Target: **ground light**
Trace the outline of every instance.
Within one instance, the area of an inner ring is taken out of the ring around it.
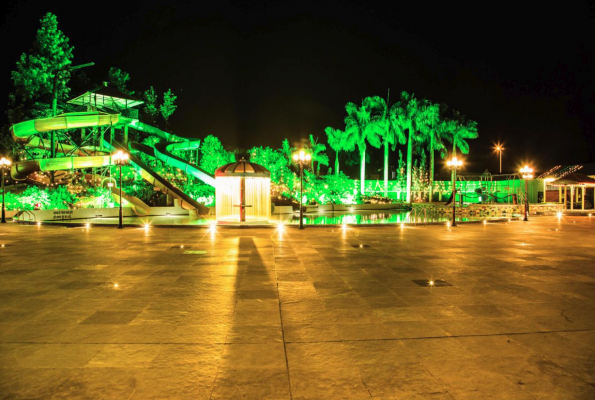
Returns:
[[[557,211],[557,215],[556,213],[558,219],[561,219],[563,215],[563,213],[559,211],[558,213]]]
[[[311,159],[311,155],[304,152],[304,150],[301,150],[297,153],[293,153],[293,160],[299,165],[300,173],[300,214],[299,229],[304,229],[303,222],[303,175],[304,165],[308,165]]]
[[[90,225],[91,227],[90,223],[87,222],[85,225],[86,229],[90,229]]]
[[[11,162],[11,161],[4,157],[0,158],[1,181],[2,199],[2,203],[1,208],[2,206],[1,215],[1,223],[6,223],[5,214],[5,172],[10,168]]]
[[[452,195],[453,210],[452,219],[452,227],[457,226],[456,223],[456,174],[463,164],[461,160],[458,160],[456,156],[447,162],[448,167],[452,172],[452,178],[453,182]]]
[[[144,229],[147,230],[149,230],[150,226],[150,225],[149,223],[145,223],[144,225]]]
[[[528,189],[528,181],[533,178],[533,168],[532,168],[527,165],[525,165],[520,171],[525,182],[525,208],[524,221],[528,221],[529,208]]]
[[[279,231],[279,232],[283,232],[284,230],[284,224],[281,222],[280,221],[277,225],[277,227]]]
[[[435,284],[434,280],[430,280],[429,282],[429,286],[432,286],[432,288]]]

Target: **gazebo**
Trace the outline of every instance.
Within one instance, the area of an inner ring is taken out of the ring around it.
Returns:
[[[268,222],[271,215],[270,171],[260,165],[248,162],[243,158],[236,162],[227,164],[219,168],[215,172],[216,206],[216,216],[217,222]]]
[[[578,191],[578,187],[582,189],[581,198],[581,210],[585,210],[585,203],[586,187],[595,188],[595,179],[583,174],[577,173],[571,173],[550,183],[550,185],[555,186],[564,187],[564,207],[566,208],[567,189],[570,187],[570,210],[574,210],[575,189]],[[576,198],[578,198],[578,192],[576,194]]]

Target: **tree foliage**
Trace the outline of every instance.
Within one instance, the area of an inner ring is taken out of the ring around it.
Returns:
[[[173,114],[177,108],[175,102],[177,98],[169,88],[168,91],[164,93],[163,98],[163,102],[160,106],[160,112],[166,123],[166,127],[170,126],[169,125],[169,119]]]
[[[143,98],[145,102],[144,104],[143,111],[149,120],[148,122],[152,125],[156,125],[159,113],[158,96],[152,85],[150,88],[143,93]]]
[[[130,75],[127,73],[116,67],[111,67],[108,73],[108,80],[111,85],[115,88],[123,93],[130,95],[133,95],[135,92],[127,88],[127,85],[130,79]]]
[[[13,124],[26,119],[49,116],[53,94],[54,77],[57,73],[57,96],[60,101],[68,96],[70,91],[68,84],[70,77],[70,71],[58,71],[68,66],[72,63],[74,47],[69,44],[69,39],[58,27],[57,17],[53,14],[48,12],[40,21],[41,24],[32,47],[28,53],[23,53],[17,62],[15,70],[10,73],[14,89],[9,95],[8,114],[9,122]]]
[[[214,173],[217,168],[231,162],[236,161],[234,154],[224,149],[219,139],[213,135],[209,135],[204,139],[200,149],[201,156],[200,165],[201,168],[210,173]]]

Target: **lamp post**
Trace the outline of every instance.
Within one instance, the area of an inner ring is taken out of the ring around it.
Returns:
[[[60,72],[71,71],[92,66],[94,66],[94,62],[89,63],[75,66],[69,66],[59,69],[53,71],[54,75],[53,80],[53,92],[52,111],[52,115],[54,118],[57,114],[57,105],[58,83],[58,79]],[[52,130],[50,136],[51,154],[51,158],[55,158],[56,154],[55,132],[56,131]],[[53,170],[50,174],[50,182],[53,187],[54,181],[54,173]]]
[[[113,155],[113,159],[115,164],[119,167],[119,178],[120,182],[119,189],[119,195],[120,199],[119,204],[119,220],[118,227],[119,229],[123,228],[123,209],[122,186],[122,166],[127,164],[129,158],[129,154],[119,151]]]
[[[529,208],[528,189],[528,180],[532,179],[533,177],[533,169],[526,165],[520,170],[520,171],[525,182],[525,213],[523,221],[528,221]]]
[[[299,165],[300,171],[300,214],[299,229],[304,229],[303,222],[303,175],[304,165],[309,163],[311,159],[311,155],[305,153],[302,149],[297,153],[293,153],[293,160]]]
[[[457,226],[456,223],[456,172],[462,165],[462,161],[457,159],[456,156],[447,162],[448,167],[452,171],[453,175],[452,201],[453,205],[452,221],[451,226]]]
[[[501,144],[497,144],[495,148],[495,149],[499,154],[499,172],[501,175],[502,171],[502,153],[504,149],[504,148]]]
[[[10,167],[11,163],[11,161],[3,157],[0,160],[0,168],[2,172],[1,181],[2,181],[1,185],[2,195],[2,204],[1,219],[1,223],[6,223],[5,212],[5,171]]]

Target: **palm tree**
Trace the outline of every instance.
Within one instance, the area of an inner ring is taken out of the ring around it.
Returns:
[[[456,148],[458,147],[462,154],[469,154],[469,145],[466,140],[472,139],[476,139],[478,136],[477,121],[467,120],[465,116],[455,111],[453,120],[452,121],[452,129],[449,135],[446,136],[448,141],[452,143],[453,147],[453,156],[456,156]]]
[[[352,137],[359,150],[361,159],[360,166],[360,178],[361,182],[360,187],[360,192],[363,196],[365,185],[365,170],[366,140],[374,147],[379,148],[381,144],[380,137],[373,129],[369,129],[370,114],[365,106],[358,107],[355,103],[348,102],[345,107],[347,114],[345,118],[345,132],[348,136]]]
[[[469,154],[469,145],[466,140],[478,138],[477,121],[467,120],[465,116],[456,111],[455,110],[454,116],[451,122],[451,126],[446,136],[447,140],[452,143],[453,147],[452,155],[456,158],[456,152],[457,146],[463,154]],[[454,179],[454,173],[453,173],[451,179]]]
[[[339,153],[342,149],[342,143],[344,132],[338,129],[335,129],[329,126],[324,130],[327,135],[328,142],[330,147],[334,150],[336,155],[335,160],[335,165],[334,170],[336,177],[339,173]]]
[[[397,141],[401,144],[405,144],[406,138],[402,130],[396,126],[391,118],[391,111],[384,99],[379,96],[374,96],[365,98],[363,105],[370,111],[370,128],[378,135],[382,138],[382,142],[384,146],[384,196],[388,198],[388,183],[389,161],[389,145],[392,145],[392,150],[396,150]]]
[[[391,113],[390,118],[398,135],[403,134],[406,129],[407,131],[407,191],[406,201],[411,203],[412,166],[413,141],[418,141],[422,139],[418,133],[418,125],[423,122],[423,115],[419,111],[418,101],[413,94],[409,94],[403,90],[398,103],[394,104],[391,108]]]
[[[318,137],[315,141],[311,133],[309,136],[311,152],[312,172],[318,176],[320,171],[320,164],[327,166],[329,165],[329,160],[328,156],[324,152],[326,151],[326,147],[323,143],[318,143]],[[316,161],[318,164],[317,169],[313,168]]]
[[[442,121],[440,119],[440,105],[424,100],[421,106],[421,112],[423,115],[423,124],[420,125],[420,131],[423,137],[423,140],[428,143],[428,150],[430,155],[429,178],[429,200],[431,203],[433,196],[433,183],[435,163],[434,162],[434,151],[440,151],[443,159],[446,155],[446,150],[442,140],[449,132],[452,128],[451,122],[446,120]]]
[[[282,146],[281,151],[287,160],[287,167],[291,166],[292,162],[292,157],[293,153],[295,150],[295,148],[290,146],[290,145],[287,138],[282,142]]]

